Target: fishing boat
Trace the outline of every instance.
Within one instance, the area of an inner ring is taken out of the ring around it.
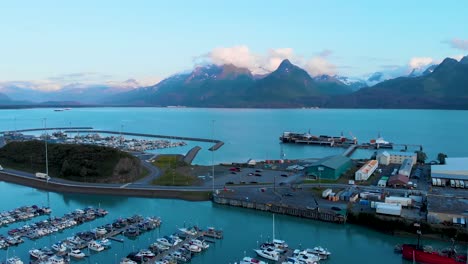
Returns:
[[[63,243],[59,242],[58,242],[54,244],[53,243],[52,248],[53,250],[59,253],[64,252],[68,249],[67,248]]]
[[[74,249],[69,252],[69,256],[75,258],[80,259],[85,257],[86,256],[81,250],[77,249]]]
[[[108,248],[110,247],[112,243],[111,242],[109,239],[105,238],[101,239],[96,241],[103,246],[103,247]]]
[[[120,264],[136,264],[138,263],[128,258],[123,258],[120,262]]]
[[[164,246],[171,247],[173,246],[173,243],[169,242],[169,240],[165,238],[159,238],[155,240],[158,241],[156,242]]]
[[[277,251],[273,248],[268,248],[266,249],[254,249],[254,250],[257,254],[257,255],[266,259],[272,260],[274,261],[278,261],[280,255],[278,251]]]
[[[92,242],[88,243],[88,248],[91,250],[98,252],[103,251],[105,248],[100,244],[96,241],[90,241]]]
[[[206,242],[198,240],[199,239],[192,239],[190,242],[190,244],[195,245],[201,248],[202,249],[207,249],[209,248],[209,244],[206,243]]]
[[[324,248],[320,246],[318,246],[311,249],[307,249],[305,250],[307,253],[311,253],[317,255],[322,259],[327,259],[331,254],[331,252]]]
[[[186,228],[179,228],[179,232],[180,231],[185,234],[188,235],[192,236],[196,236],[198,232],[194,228],[190,229]]]

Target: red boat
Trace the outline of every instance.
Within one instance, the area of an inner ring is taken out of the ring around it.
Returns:
[[[411,244],[402,244],[402,255],[404,259],[426,264],[465,264],[467,260],[467,255],[459,255],[452,249],[446,251],[440,252],[434,251],[432,252],[426,251],[421,247],[417,245]]]

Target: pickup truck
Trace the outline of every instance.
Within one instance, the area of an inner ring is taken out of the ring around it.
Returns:
[[[36,172],[38,173],[35,174],[36,178],[41,179],[50,180],[50,176],[45,173]]]

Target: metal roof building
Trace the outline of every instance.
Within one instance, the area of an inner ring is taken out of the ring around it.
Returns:
[[[431,177],[434,178],[446,179],[461,180],[468,180],[468,158],[465,157],[461,158],[446,158],[446,165],[431,165]]]
[[[330,179],[334,180],[337,179],[346,171],[351,167],[352,163],[350,158],[340,155],[335,156],[327,157],[317,161],[306,168],[306,172],[307,176],[317,178],[326,179]]]

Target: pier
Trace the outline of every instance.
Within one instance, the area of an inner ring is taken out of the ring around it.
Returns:
[[[359,146],[352,144],[354,145],[349,146],[349,147],[342,155],[346,157],[350,157],[355,151],[358,147]]]

